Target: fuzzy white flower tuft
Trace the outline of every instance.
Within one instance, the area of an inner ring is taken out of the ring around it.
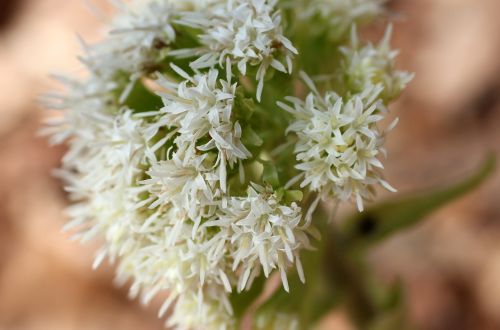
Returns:
[[[168,325],[180,329],[200,329],[202,325],[209,329],[233,328],[232,308],[227,295],[231,290],[230,278],[225,273],[228,267],[224,247],[225,239],[221,239],[221,234],[213,234],[203,229],[198,229],[196,238],[192,239],[193,225],[183,210],[172,208],[163,211],[159,210],[147,218],[135,217],[135,225],[130,226],[135,234],[131,240],[134,246],[121,256],[120,262],[117,273],[117,280],[120,284],[132,279],[133,283],[130,290],[131,297],[141,296],[141,302],[147,305],[158,293],[168,291],[169,295],[160,309],[159,316],[163,316],[170,307],[174,306]]]
[[[378,157],[385,152],[383,148],[385,134],[381,132],[377,125],[387,111],[379,97],[383,89],[382,85],[370,86],[360,93],[344,99],[333,92],[328,92],[323,96],[318,92],[310,79],[304,75],[304,79],[312,90],[304,101],[294,97],[287,97],[292,106],[279,102],[279,106],[294,115],[295,121],[289,126],[288,131],[296,133],[299,139],[295,148],[296,157],[299,162],[296,168],[303,172],[303,180],[300,187],[309,186],[313,190],[332,195],[336,198],[343,201],[354,198],[360,211],[363,209],[363,200],[370,200],[374,195],[373,185],[378,183],[390,190],[394,189],[381,177],[380,170],[383,166]]]
[[[293,290],[298,280],[288,281],[294,266],[301,281],[306,281],[299,254],[305,249],[311,249],[310,236],[316,237],[312,214],[322,197],[356,201],[361,211],[364,201],[373,198],[375,183],[392,189],[381,176],[384,133],[378,126],[387,111],[385,105],[404,88],[412,76],[394,69],[396,53],[388,48],[390,29],[380,45],[360,46],[354,28],[350,47],[323,46],[314,35],[311,41],[318,53],[296,59],[305,67],[317,58],[332,60],[337,72],[321,72],[322,78],[334,77],[324,85],[339,84],[340,96],[331,91],[320,93],[304,73],[303,78],[312,91],[305,100],[290,96],[278,105],[293,115],[290,126],[286,112],[274,112],[274,99],[284,91],[299,91],[295,75],[288,80],[272,72],[292,73],[292,62],[299,54],[285,32],[307,53],[309,30],[303,31],[291,20],[289,30],[283,27],[279,5],[291,19],[297,19],[292,8],[272,0],[116,0],[117,15],[111,22],[110,34],[98,45],[83,44],[85,53],[81,58],[89,74],[83,80],[57,77],[67,88],[66,93],[49,95],[47,102],[50,108],[60,110],[60,116],[50,121],[44,130],[52,136],[52,143],[67,143],[69,149],[58,172],[73,203],[68,210],[70,220],[64,229],[76,231],[75,237],[85,241],[101,237],[105,242],[95,258],[94,268],[106,259],[116,263],[117,284],[132,283],[129,293],[146,304],[163,293],[169,293],[158,313],[161,317],[171,310],[167,325],[179,329],[236,329],[240,310],[233,310],[233,294],[244,294],[253,287],[258,276],[279,272],[285,291]],[[381,11],[381,0],[316,0],[299,15],[324,37],[325,27],[343,42],[351,25],[365,22]],[[302,321],[292,312],[271,316],[267,324],[276,328],[295,329]],[[288,189],[298,181],[306,193]],[[269,89],[263,98],[264,80]],[[287,151],[295,143],[295,153]],[[288,131],[298,137],[286,137]]]
[[[310,248],[309,240],[306,232],[307,227],[302,224],[301,208],[294,203],[289,206],[280,204],[276,193],[257,185],[248,188],[247,197],[233,197],[228,202],[228,206],[222,209],[216,220],[207,222],[205,226],[212,227],[227,228],[230,254],[233,260],[233,270],[241,269],[238,285],[239,292],[249,286],[261,267],[267,278],[273,269],[279,269],[285,291],[289,290],[286,271],[294,262],[301,280],[305,280],[299,256],[301,248]]]
[[[84,80],[78,80],[63,76],[57,76],[53,77],[63,84],[66,89],[64,93],[60,92],[43,95],[42,101],[49,108],[59,110],[60,112],[59,116],[47,120],[47,125],[43,128],[42,133],[51,135],[51,142],[55,144],[61,143],[75,136],[92,139],[100,126],[113,120],[112,114],[117,111],[115,99],[113,95],[118,86],[115,82],[106,80],[99,76],[93,75]]]
[[[121,283],[131,277],[135,280],[130,293],[135,296],[142,292],[145,304],[160,291],[165,290],[171,291],[169,301],[187,293],[198,293],[201,289],[208,290],[212,287],[219,287],[226,291],[231,292],[230,279],[225,272],[227,268],[227,257],[224,253],[225,238],[220,234],[210,232],[202,228],[197,230],[196,238],[192,237],[194,223],[186,216],[184,211],[173,208],[165,210],[158,210],[147,217],[138,217],[134,231],[137,244],[134,250],[123,256],[118,272]],[[200,292],[200,300],[204,293]]]
[[[151,114],[159,117],[155,124],[150,127],[146,135],[153,137],[162,126],[173,130],[177,135],[174,142],[180,149],[184,149],[187,154],[184,162],[188,161],[198,151],[206,152],[215,149],[218,154],[216,163],[219,169],[219,177],[221,184],[221,188],[225,193],[226,187],[226,164],[232,168],[238,161],[249,158],[251,154],[241,141],[242,130],[238,121],[234,120],[233,109],[235,101],[236,85],[231,83],[230,69],[227,73],[227,80],[218,79],[218,70],[212,69],[206,74],[197,74],[192,77],[177,67],[172,67],[186,80],[180,83],[174,83],[163,78],[158,81],[159,85],[168,91],[161,94],[164,104],[163,109]]]
[[[132,74],[132,79],[138,78],[135,74],[145,71],[154,71],[157,65],[168,53],[168,47],[176,40],[176,33],[172,23],[181,15],[181,9],[176,1],[168,1],[152,0],[146,1],[134,0],[128,2],[114,1],[115,5],[119,11],[112,21],[108,38],[102,43],[90,46],[84,44],[86,54],[81,60],[92,72],[112,78],[117,72],[124,72]]]
[[[64,228],[69,229],[77,229],[78,233],[74,236],[86,241],[104,233],[108,244],[101,250],[96,260],[96,266],[107,256],[113,259],[129,250],[128,235],[130,225],[137,215],[135,205],[138,201],[138,195],[130,188],[136,185],[142,172],[141,168],[145,161],[146,142],[141,133],[143,122],[133,118],[130,110],[125,110],[116,115],[113,120],[100,117],[101,122],[95,124],[92,131],[87,135],[76,136],[69,141],[70,151],[63,159],[63,169],[57,172],[66,182],[70,197],[76,204],[69,208],[68,212],[72,220]],[[87,127],[92,127],[89,120]]]
[[[190,64],[192,68],[197,69],[212,67],[219,63],[222,67],[228,60],[232,65],[236,65],[241,74],[246,75],[248,66],[257,67],[256,78],[258,82],[257,91],[257,99],[260,100],[263,89],[266,73],[270,67],[282,72],[291,73],[293,56],[298,53],[296,49],[292,44],[283,34],[281,23],[281,15],[276,9],[277,0],[231,0],[214,7],[208,16],[196,14],[184,23],[196,28],[202,29],[203,33],[199,36],[202,47],[193,49],[181,50],[173,53],[186,57],[195,56],[201,56]]]
[[[216,205],[214,200],[221,195],[220,191],[216,186],[219,180],[218,176],[203,164],[208,155],[200,156],[190,159],[185,160],[181,159],[182,152],[176,152],[171,159],[157,162],[154,162],[148,172],[150,178],[142,182],[150,194],[150,197],[139,204],[144,205],[149,204],[150,208],[169,205],[182,210],[196,223],[195,230],[199,225],[202,218],[210,217],[213,213]]]
[[[225,302],[229,304],[226,292],[216,292],[218,291],[212,293],[210,298],[199,299],[199,296],[194,294],[182,296],[177,303],[175,311],[168,321],[168,326],[177,326],[181,325],[183,329],[209,329],[226,330],[235,328],[235,321],[233,315],[225,308]]]
[[[343,55],[342,70],[344,76],[346,80],[346,85],[352,92],[360,92],[370,85],[379,83],[383,85],[384,89],[381,95],[383,99],[388,101],[398,97],[401,92],[413,78],[414,75],[404,71],[395,70],[395,60],[399,51],[390,49],[390,40],[392,32],[392,25],[389,25],[383,38],[380,43],[376,46],[370,43],[362,47],[354,26],[351,32],[351,43],[349,47],[342,47],[341,51]]]
[[[387,0],[314,0],[310,1],[306,0],[305,10],[299,14],[304,18],[309,18],[317,16],[326,21],[328,27],[333,34],[336,39],[348,32],[352,24],[366,24],[383,13],[383,3]]]

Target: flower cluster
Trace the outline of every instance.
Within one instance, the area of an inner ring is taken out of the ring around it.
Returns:
[[[345,86],[352,92],[362,92],[368,85],[379,84],[383,84],[382,98],[386,103],[396,98],[413,78],[413,74],[404,71],[400,71],[395,68],[395,59],[398,54],[398,50],[392,50],[390,46],[390,40],[392,32],[392,25],[389,25],[383,38],[377,46],[370,43],[363,46],[359,40],[355,27],[351,31],[351,36],[350,45],[341,48],[342,56],[342,69]]]
[[[296,168],[303,172],[301,187],[309,186],[313,190],[331,194],[335,198],[342,201],[355,198],[359,211],[363,210],[363,200],[370,199],[374,196],[373,184],[379,183],[390,190],[394,189],[381,177],[380,170],[384,167],[378,159],[379,155],[384,153],[383,144],[385,134],[378,129],[377,123],[382,119],[386,109],[379,97],[383,89],[382,85],[371,86],[359,93],[344,99],[334,92],[329,91],[325,95],[321,95],[309,79],[304,77],[313,91],[307,97],[305,101],[292,97],[286,99],[292,103],[292,107],[284,103],[278,103],[283,109],[293,114],[296,119],[287,131],[296,133],[299,139],[295,149],[296,157],[299,162]]]
[[[405,86],[411,76],[394,70],[395,53],[388,48],[388,36],[379,46],[361,45],[353,31],[352,45],[336,48],[339,71],[327,86],[340,81],[337,92],[322,89],[304,74],[300,74],[312,92],[304,99],[299,94],[275,105],[279,99],[298,86],[291,66],[301,55],[294,45],[297,32],[283,23],[282,13],[290,9],[276,0],[133,0],[116,3],[118,13],[112,21],[109,37],[97,45],[84,45],[85,54],[80,58],[89,74],[81,79],[57,77],[67,88],[65,93],[49,95],[49,107],[61,111],[44,128],[54,143],[67,143],[69,149],[57,173],[65,182],[72,204],[67,210],[71,221],[65,226],[83,241],[101,237],[106,242],[96,255],[94,268],[106,259],[117,263],[117,283],[132,283],[129,296],[138,297],[146,304],[164,291],[169,294],[159,312],[160,316],[172,309],[167,325],[181,329],[234,329],[237,325],[233,314],[232,297],[251,289],[257,277],[279,273],[285,291],[294,290],[288,280],[290,269],[303,283],[307,275],[300,260],[301,250],[314,248],[311,236],[316,237],[312,214],[320,198],[329,196],[339,200],[356,200],[360,209],[364,200],[373,198],[375,183],[391,188],[382,177],[380,160],[385,134],[378,126],[387,111],[386,106]],[[319,1],[300,18],[315,21],[315,14],[334,10],[338,18],[349,10],[349,16],[334,24],[337,32],[379,11],[378,2],[348,1]],[[282,152],[295,143],[295,154]],[[301,190],[289,190],[299,180]],[[298,326],[295,318],[290,326]]]
[[[207,74],[198,74],[190,78],[187,73],[177,67],[173,66],[186,80],[179,84],[170,82],[165,79],[161,79],[158,84],[168,92],[161,94],[165,105],[161,110],[152,115],[159,115],[148,136],[155,136],[161,127],[172,129],[177,136],[174,141],[179,149],[188,154],[185,158],[189,160],[193,158],[193,154],[196,150],[203,151],[217,150],[217,164],[220,173],[221,189],[226,192],[226,163],[232,168],[238,161],[251,157],[250,153],[241,141],[242,130],[238,121],[233,121],[233,111],[236,89],[236,84],[231,84],[231,67],[227,67],[227,80],[218,79],[218,71],[211,68]]]
[[[337,39],[349,31],[352,25],[368,23],[383,13],[383,4],[386,0],[303,0],[305,9],[299,15],[304,19],[308,19],[312,17],[320,19],[330,31],[332,36]]]
[[[387,112],[386,104],[396,98],[412,79],[413,75],[407,72],[396,70],[394,62],[398,52],[390,49],[389,42],[393,26],[389,26],[383,39],[376,48],[371,44],[361,47],[355,26],[351,30],[351,45],[339,47],[342,55],[341,68],[336,74],[337,80],[342,82],[343,97],[333,91],[328,91],[323,95],[319,93],[314,83],[306,74],[302,73],[302,78],[311,91],[304,101],[295,97],[285,98],[292,106],[278,101],[279,106],[293,115],[295,119],[286,131],[296,133],[299,139],[295,148],[296,158],[299,163],[295,167],[302,172],[292,182],[302,179],[300,187],[309,186],[313,191],[318,191],[323,198],[330,197],[343,201],[353,198],[359,210],[363,211],[363,201],[372,200],[375,195],[374,184],[380,184],[390,191],[396,191],[383,178],[381,172],[383,165],[378,158],[386,153],[383,147],[386,134],[397,124],[397,118],[383,132],[378,125]]]
[[[233,197],[228,201],[228,205],[214,221],[207,222],[206,225],[212,227],[223,228],[227,229],[227,238],[230,242],[228,249],[233,261],[233,271],[242,266],[242,275],[239,280],[238,287],[240,291],[249,286],[253,278],[259,274],[259,268],[255,265],[260,263],[266,277],[270,274],[271,270],[277,268],[279,269],[285,290],[289,292],[286,273],[287,268],[295,262],[300,278],[305,281],[303,271],[298,253],[302,247],[310,248],[309,239],[301,226],[301,209],[294,202],[290,206],[280,205],[276,193],[272,191],[267,191],[262,187],[254,185],[248,189],[247,197]]]
[[[133,73],[153,67],[164,55],[162,51],[174,42],[176,38],[176,33],[172,25],[175,19],[175,4],[167,1],[151,1],[145,2],[135,1],[130,6],[120,2],[116,2],[119,12],[111,23],[110,37],[104,42],[87,48],[87,55],[83,59],[90,69],[101,74],[107,74],[111,76],[120,70]]]
[[[257,99],[260,100],[264,85],[266,74],[271,67],[279,71],[291,73],[293,56],[297,54],[297,51],[288,38],[284,37],[280,13],[276,9],[277,0],[232,0],[228,1],[221,1],[221,5],[211,7],[211,16],[201,15],[197,13],[186,16],[186,24],[203,31],[199,37],[201,46],[196,48],[178,51],[175,53],[182,57],[200,56],[191,63],[191,67],[197,69],[212,67],[217,64],[223,65],[227,62],[236,65],[241,75],[246,75],[248,66],[257,67],[255,77],[258,82],[257,91]]]

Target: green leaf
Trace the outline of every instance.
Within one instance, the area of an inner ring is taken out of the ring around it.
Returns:
[[[378,242],[399,231],[399,230],[408,228],[416,224],[432,212],[471,191],[483,182],[493,172],[495,165],[495,156],[490,156],[476,172],[470,177],[459,183],[443,189],[439,189],[433,192],[412,196],[405,197],[394,201],[388,201],[372,207],[362,213],[359,213],[347,219],[340,230],[343,237],[351,244],[355,242],[359,245],[366,246]]]
[[[236,119],[239,120],[248,121],[252,116],[256,110],[256,105],[253,99],[245,96],[244,88],[240,86],[236,91],[236,97],[234,101],[234,105],[235,115]]]
[[[246,126],[243,131],[242,137],[242,141],[244,145],[249,145],[258,147],[262,146],[263,142],[262,138],[253,130],[251,126]]]
[[[293,202],[301,202],[303,198],[303,192],[300,190],[289,190],[285,191],[285,201],[288,205],[289,204]]]
[[[263,165],[264,166],[262,178],[263,181],[273,186],[274,187],[278,187],[279,185],[279,178],[277,169],[275,165],[270,162],[264,162]]]
[[[147,89],[140,80],[135,83],[129,95],[125,101],[125,105],[132,109],[136,112],[152,111],[160,109],[163,105],[161,98]]]
[[[278,202],[281,202],[283,198],[285,195],[285,189],[281,187],[275,190],[276,198]]]
[[[174,42],[171,46],[172,49],[197,48],[200,44],[199,39],[198,40],[199,30],[197,29],[180,25],[175,25],[175,31],[177,35]]]

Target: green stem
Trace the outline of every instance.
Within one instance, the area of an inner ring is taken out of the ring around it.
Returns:
[[[331,280],[345,292],[345,300],[348,312],[351,316],[353,320],[359,328],[365,328],[376,315],[376,306],[367,287],[365,278],[367,270],[363,263],[352,258],[349,252],[349,246],[345,239],[335,226],[331,226],[330,232],[325,245],[324,271]]]

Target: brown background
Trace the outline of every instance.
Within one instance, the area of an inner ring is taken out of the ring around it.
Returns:
[[[78,72],[75,56],[79,52],[75,31],[92,41],[97,40],[101,27],[100,20],[92,15],[82,0],[0,0],[0,329],[161,329],[163,322],[156,319],[154,307],[144,308],[134,301],[128,301],[125,289],[117,289],[112,285],[113,273],[110,265],[91,272],[93,245],[83,246],[71,241],[59,230],[65,220],[62,211],[67,201],[59,183],[49,173],[58,163],[64,148],[49,148],[45,140],[34,136],[44,113],[35,104],[36,95],[55,87],[46,76],[51,70]],[[401,0],[390,2],[390,8],[397,11],[394,46],[401,49],[400,67],[416,72],[417,76],[408,90],[391,110],[402,120],[388,140],[387,178],[403,193],[419,190],[460,179],[478,165],[489,150],[500,152],[500,0]],[[378,247],[371,257],[371,261],[381,276],[388,280],[401,277],[407,292],[407,308],[413,320],[423,330],[500,329],[500,175],[496,174],[489,182],[473,193],[442,209],[417,227],[399,235]],[[324,323],[324,329],[350,329],[341,310],[328,316]]]

